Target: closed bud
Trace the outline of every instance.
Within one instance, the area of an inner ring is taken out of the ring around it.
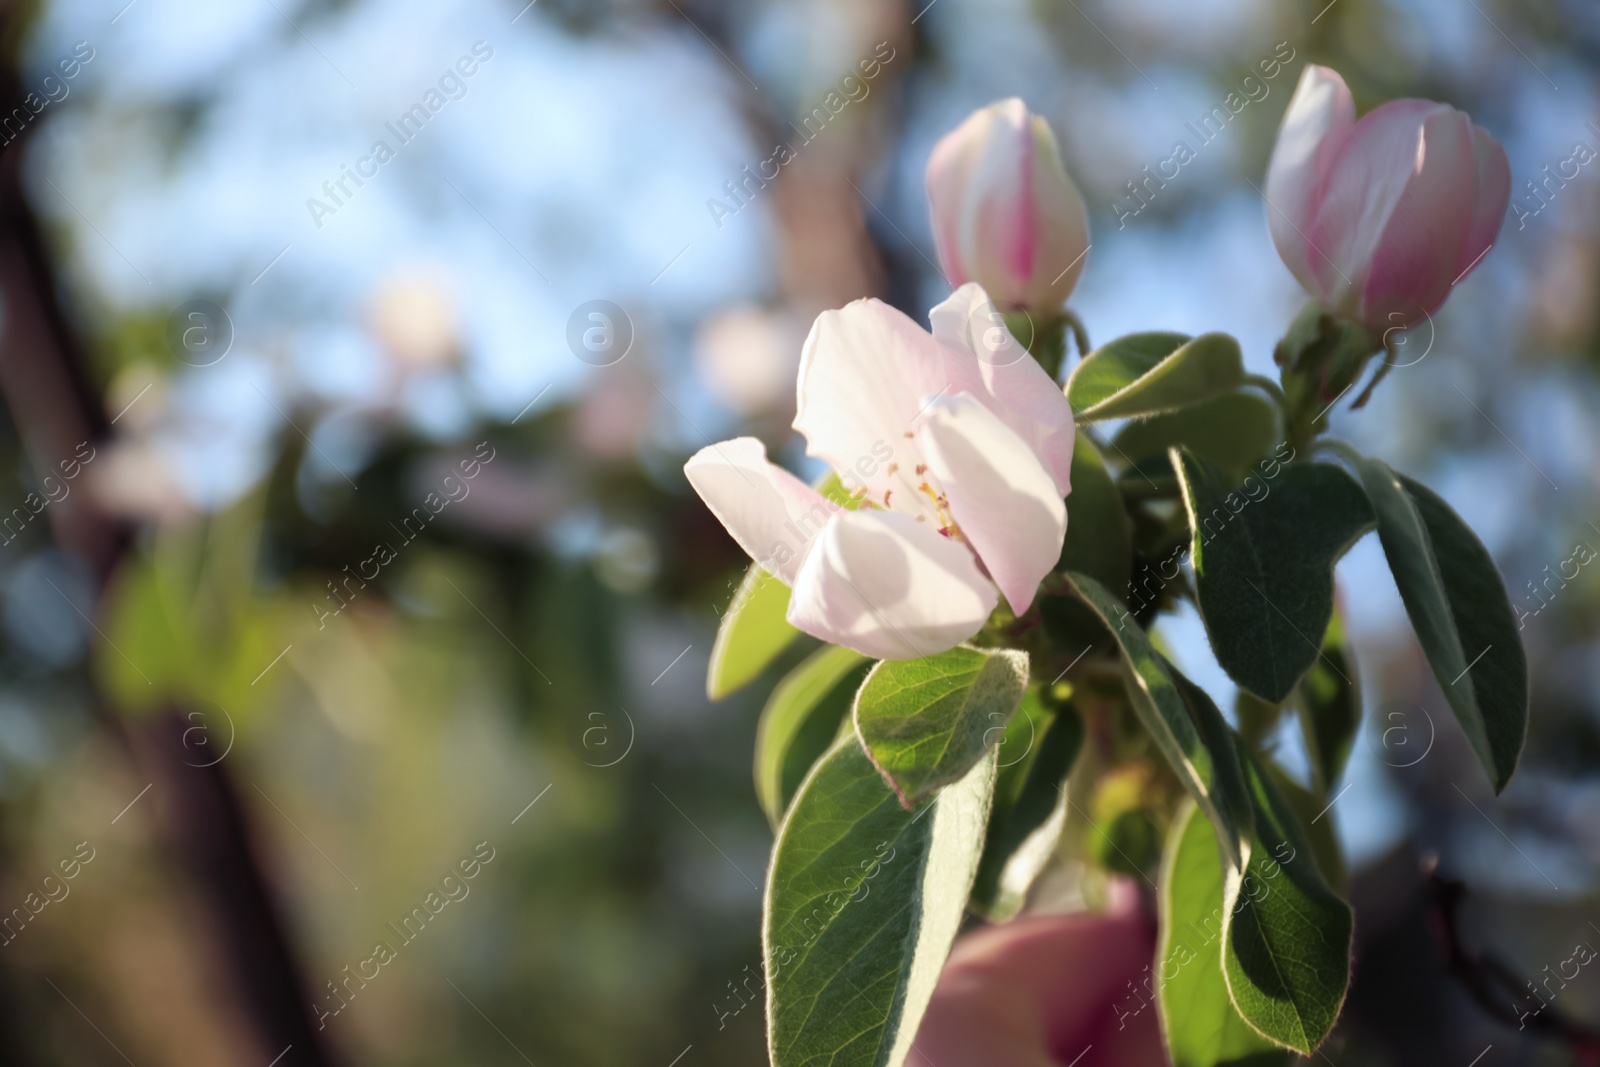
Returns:
[[[1001,309],[1024,309],[1050,317],[1060,309],[1083,270],[1088,244],[1088,221],[1082,197],[1063,167],[1054,136],[1042,118],[1031,114],[1020,99],[1011,98],[978,110],[936,144],[927,166],[927,185],[935,242],[941,265],[953,288],[975,280]]]

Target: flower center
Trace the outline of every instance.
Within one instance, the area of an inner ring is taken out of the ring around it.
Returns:
[[[916,464],[909,473],[897,463],[889,463],[886,472],[897,484],[884,489],[878,499],[868,498],[870,504],[913,515],[919,522],[932,524],[941,535],[965,542],[966,540],[951,513],[948,498],[935,478],[930,475],[925,464]]]

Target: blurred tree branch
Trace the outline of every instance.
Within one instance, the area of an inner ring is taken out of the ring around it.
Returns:
[[[269,1057],[291,1044],[297,1051],[296,1063],[333,1064],[339,1061],[312,1025],[311,994],[300,979],[295,955],[257,857],[244,808],[223,765],[200,769],[182,761],[185,722],[178,708],[139,723],[126,724],[102,707],[106,727],[126,744],[145,773],[157,783],[166,844],[211,908],[227,956],[223,963],[246,1013],[257,1025],[256,1041]],[[104,442],[110,424],[87,373],[82,347],[64,310],[53,260],[21,181],[21,165],[30,128],[0,152],[0,302],[5,356],[0,359],[0,388],[35,472],[50,471],[82,441]],[[55,542],[87,563],[104,589],[129,543],[131,530],[95,508],[90,495],[79,493],[49,509]],[[35,6],[13,1],[0,8],[0,26],[10,47],[0,62],[0,99],[7,107],[20,105],[26,95],[16,45]],[[16,1062],[13,1049],[0,1048],[6,1062]]]

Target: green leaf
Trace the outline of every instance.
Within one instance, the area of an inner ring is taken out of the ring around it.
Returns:
[[[784,583],[752,562],[721,621],[710,658],[706,692],[711,700],[718,700],[751,682],[801,633],[785,620],[791,592]]]
[[[1068,526],[1060,557],[1059,568],[1079,571],[1095,578],[1110,590],[1126,589],[1131,569],[1131,530],[1125,504],[1099,450],[1091,438],[1080,430],[1076,436],[1070,474],[1071,492],[1067,498]]]
[[[914,813],[905,811],[853,736],[846,736],[818,763],[799,790],[775,842],[764,907],[764,946],[768,996],[770,1061],[773,1067],[902,1067],[961,922],[981,852],[997,761],[993,752]]]
[[[1267,1039],[1246,1023],[1232,1003],[1222,968],[1224,879],[1214,830],[1192,802],[1185,802],[1168,834],[1159,887],[1160,941],[1156,957],[1157,1004],[1172,1067],[1277,1067],[1288,1062],[1291,1054]]]
[[[1193,339],[1177,333],[1141,333],[1124,336],[1086,355],[1070,377],[1065,391],[1077,417],[1088,421],[1149,415],[1189,406],[1244,384],[1245,373],[1238,341],[1227,335],[1213,332]]]
[[[1225,877],[1224,970],[1233,1004],[1246,1021],[1272,1040],[1308,1055],[1327,1037],[1337,1019],[1348,988],[1353,930],[1353,912],[1326,883],[1308,841],[1283,798],[1241,744],[1240,750],[1255,810],[1255,831],[1243,873],[1231,872]]]
[[[756,732],[754,774],[757,799],[775,829],[797,788],[816,760],[832,746],[870,660],[854,650],[827,644],[792,670],[774,689],[762,711]]]
[[[1455,715],[1498,793],[1508,783],[1520,756],[1529,717],[1527,665],[1514,612],[1492,556],[1466,525],[1432,490],[1391,470],[1383,462],[1349,453],[1346,457],[1353,464],[1377,515],[1379,533],[1388,562],[1421,647]]]
[[[1328,805],[1326,795],[1312,793],[1292,780],[1282,768],[1269,759],[1262,759],[1262,764],[1271,781],[1302,828],[1323,878],[1336,891],[1342,892],[1347,875],[1343,856],[1335,828],[1335,815]]]
[[[937,655],[914,660],[884,660],[871,669],[856,696],[854,726],[863,746],[908,811],[930,793],[965,776],[986,751],[995,746],[1022,699],[1029,677],[1029,660],[1025,652],[958,647]]]
[[[1330,622],[1322,644],[1321,655],[1299,683],[1302,717],[1301,724],[1319,794],[1327,795],[1343,773],[1360,721],[1361,705],[1354,657],[1350,653],[1339,616],[1336,612]]]
[[[992,922],[1012,918],[1024,905],[1027,892],[1053,852],[1066,821],[1067,803],[1063,785],[1080,748],[1084,733],[1081,716],[1069,705],[1053,712],[1045,707],[1038,686],[1029,689],[1017,714],[1012,717],[998,751],[999,770],[982,858],[974,886],[971,907]]]
[[[1184,786],[1219,831],[1224,853],[1235,868],[1243,862],[1240,841],[1249,828],[1248,797],[1231,741],[1213,750],[1204,743],[1174,672],[1151,644],[1147,635],[1121,603],[1089,576],[1069,571],[1067,577],[1079,596],[1095,611],[1119,647],[1129,679],[1128,691],[1136,714]],[[1208,739],[1216,736],[1214,725],[1207,724],[1203,733]]]
[[[1169,448],[1184,446],[1241,479],[1281,439],[1279,408],[1257,394],[1243,391],[1222,394],[1193,406],[1126,424],[1114,437],[1111,445],[1131,463],[1155,477],[1164,469],[1170,477]]]
[[[1274,478],[1251,477],[1234,490],[1215,466],[1186,450],[1174,450],[1191,527],[1191,551],[1200,611],[1219,664],[1240,685],[1268,701],[1281,702],[1316,659],[1334,607],[1333,565],[1373,525],[1372,513],[1357,483],[1339,467],[1320,463],[1304,463],[1281,467]]]

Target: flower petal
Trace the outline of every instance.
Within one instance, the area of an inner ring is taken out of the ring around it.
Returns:
[[[1062,497],[1070,491],[1070,472],[1075,433],[1072,409],[1062,390],[1006,328],[1004,319],[979,284],[968,282],[930,312],[933,336],[956,349],[947,378],[980,400],[1030,445],[1054,477]],[[969,357],[976,367],[981,388],[975,387],[966,368]]]
[[[1474,210],[1456,264],[1456,279],[1480,261],[1483,254],[1493,243],[1502,224],[1509,198],[1511,176],[1505,151],[1491,134],[1478,125],[1472,129],[1476,176]]]
[[[802,564],[794,585],[787,618],[792,625],[821,639],[881,659],[909,659],[938,654],[975,635],[998,602],[994,585],[981,574],[968,548],[944,537],[908,515],[891,510],[840,511],[829,521]]]
[[[786,471],[767,460],[765,446],[755,438],[743,437],[704,447],[685,463],[685,473],[696,492],[742,548],[770,573],[792,586],[811,542],[840,507]]]
[[[1361,272],[1359,318],[1373,330],[1400,324],[1412,325],[1441,305],[1458,273],[1457,253],[1472,224],[1476,205],[1474,136],[1468,115],[1453,108],[1421,101],[1395,101],[1377,108],[1362,119],[1346,150],[1334,186],[1349,189],[1348,182],[1375,167],[1383,184],[1400,192],[1383,216],[1383,200],[1362,198],[1370,234],[1361,234],[1351,253]],[[1374,240],[1369,254],[1361,249],[1367,240]]]
[[[808,454],[821,459],[838,472],[846,488],[853,492],[864,486],[875,501],[883,503],[885,491],[902,487],[902,482],[888,473],[892,463],[909,471],[924,462],[912,439],[913,426],[927,398],[951,391],[945,348],[906,315],[873,298],[819,314],[804,345],[798,382],[797,413],[792,427],[806,437]]]
[[[1058,562],[1067,526],[1066,508],[1054,478],[1028,444],[980,402],[964,394],[935,400],[921,419],[917,436],[933,472],[946,492],[950,513],[1017,615],[1030,607],[1039,583]]]
[[[1268,170],[1264,191],[1271,235],[1282,259],[1309,293],[1326,297],[1320,279],[1333,274],[1307,236],[1333,163],[1355,123],[1354,101],[1340,74],[1330,68],[1309,64],[1304,70],[1283,119]]]

